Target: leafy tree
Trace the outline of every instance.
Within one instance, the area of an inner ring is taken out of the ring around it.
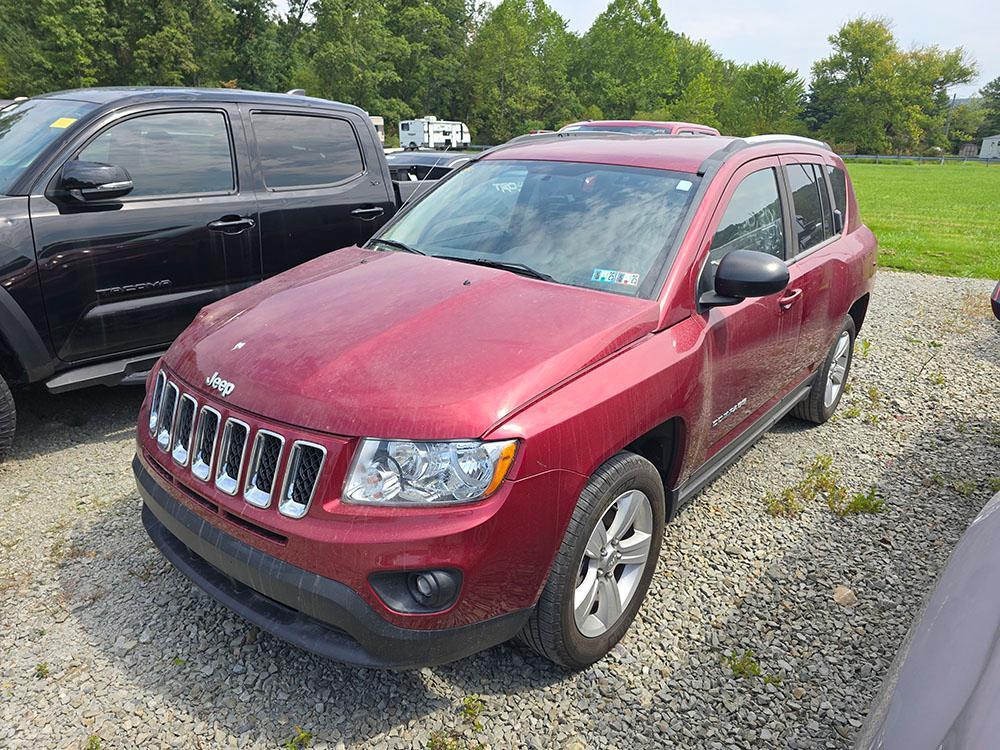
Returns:
[[[978,130],[978,135],[983,138],[991,135],[1000,134],[1000,76],[987,83],[980,91],[981,103],[984,115],[983,121]]]
[[[724,131],[736,135],[754,135],[798,130],[797,116],[801,113],[804,96],[804,85],[797,73],[773,62],[764,61],[752,64],[733,67],[727,82],[728,97],[723,114]]]
[[[677,49],[657,0],[611,0],[605,11],[599,15],[581,40],[573,69],[574,82],[582,103],[600,109],[606,117],[630,118],[638,111],[648,112],[662,110],[676,98],[678,77]]]

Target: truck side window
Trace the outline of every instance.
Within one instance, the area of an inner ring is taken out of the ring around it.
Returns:
[[[833,235],[832,220],[829,214],[827,203],[826,185],[820,165],[797,163],[786,166],[791,189],[793,209],[793,226],[797,235],[797,250],[802,253]]]
[[[737,249],[753,250],[784,258],[784,232],[776,169],[768,168],[750,174],[744,178],[732,195],[712,241],[709,258],[711,266],[717,265],[726,254]]]
[[[341,182],[364,173],[364,165],[358,141],[351,124],[344,119],[316,116],[253,112],[251,118],[265,183],[269,189],[321,186]]]
[[[230,142],[225,116],[220,112],[166,112],[136,117],[117,123],[99,135],[80,152],[77,159],[112,164],[126,168],[135,187],[128,197],[183,196],[211,193],[227,193],[235,190],[235,179]]]

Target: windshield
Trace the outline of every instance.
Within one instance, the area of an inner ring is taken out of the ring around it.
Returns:
[[[694,175],[655,169],[565,162],[488,160],[471,165],[444,182],[388,228],[380,237],[428,255],[445,256],[508,266],[520,265],[560,283],[634,296],[647,292],[690,204],[699,178]]]
[[[639,135],[669,135],[673,133],[671,128],[647,125],[604,125],[589,124],[585,125],[579,125],[564,127],[561,132],[608,132]]]
[[[66,132],[80,116],[94,109],[95,104],[59,99],[33,99],[9,106],[0,111],[0,194],[7,194],[12,185],[31,164],[43,149]]]

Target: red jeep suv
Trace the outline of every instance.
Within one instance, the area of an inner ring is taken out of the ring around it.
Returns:
[[[336,251],[205,308],[153,370],[140,416],[135,470],[148,534],[166,557],[205,591],[261,628],[311,651],[345,662],[398,668],[446,662],[516,637],[552,661],[579,669],[600,659],[622,637],[641,606],[655,568],[665,525],[692,496],[787,412],[820,424],[836,410],[850,368],[854,338],[864,319],[875,272],[876,240],[861,221],[843,162],[821,143],[782,135],[759,138],[659,138],[587,133],[545,135],[495,148],[460,168],[390,221],[367,245]]]

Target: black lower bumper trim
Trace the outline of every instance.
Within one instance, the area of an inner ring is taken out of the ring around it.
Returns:
[[[385,621],[349,586],[296,567],[226,534],[177,501],[150,475],[137,456],[132,464],[144,505],[141,519],[151,539],[170,562],[208,594],[260,628],[303,649],[337,661],[367,667],[403,669],[434,665],[453,661],[511,639],[521,630],[531,610],[521,610],[459,628],[428,630],[402,628]]]

